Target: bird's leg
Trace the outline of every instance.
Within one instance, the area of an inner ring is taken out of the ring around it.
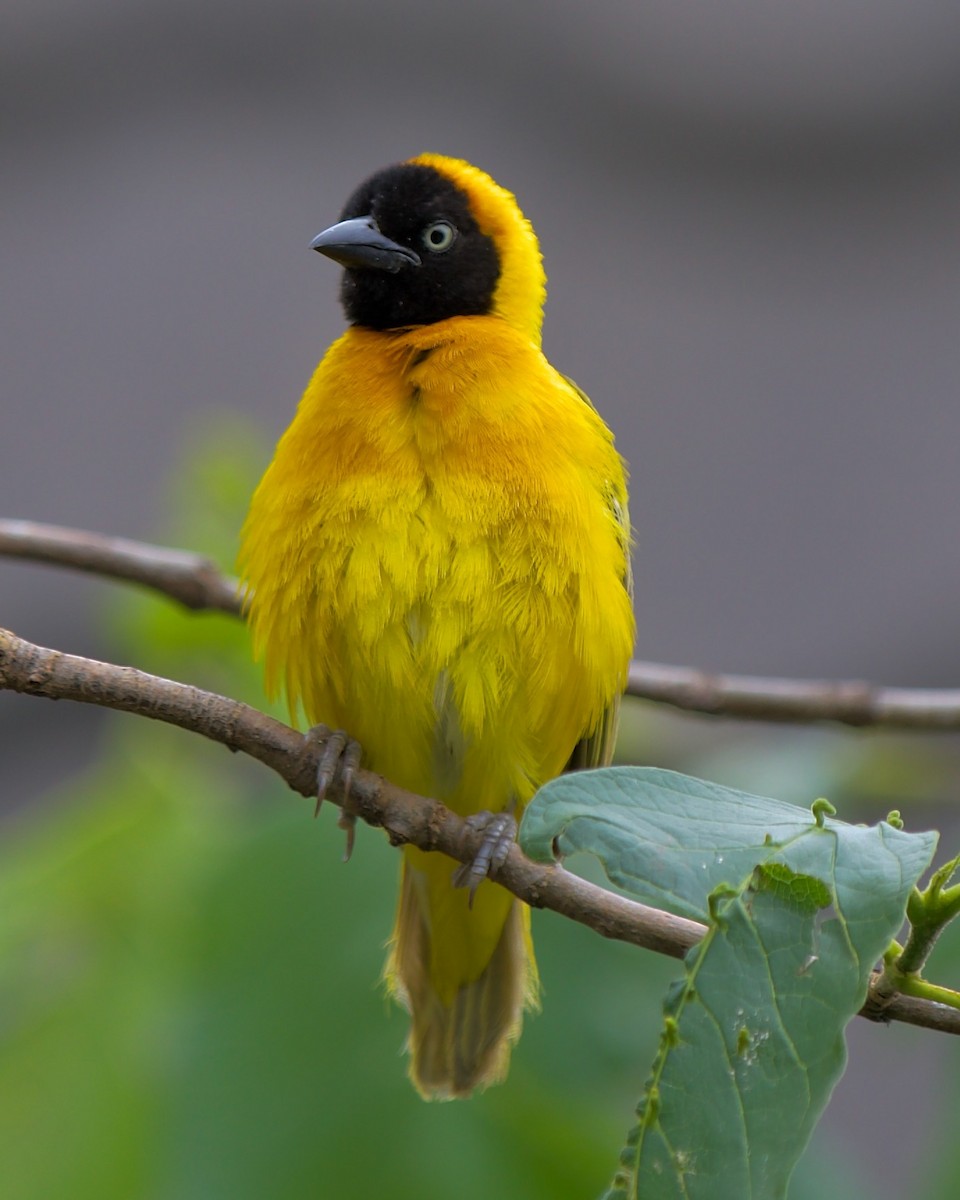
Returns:
[[[518,824],[513,814],[514,804],[512,800],[506,810],[497,813],[482,811],[468,816],[464,821],[471,829],[483,832],[483,840],[471,863],[462,864],[453,874],[454,887],[465,887],[469,889],[469,900],[471,907],[477,888],[490,872],[503,864],[516,839]]]
[[[346,831],[346,841],[344,861],[348,861],[352,853],[355,837],[356,815],[350,804],[350,794],[355,772],[359,768],[362,751],[359,743],[342,730],[332,731],[324,725],[316,725],[305,734],[305,739],[321,745],[317,774],[317,797],[315,815],[319,814],[322,803],[333,780],[338,777],[343,789],[343,800],[337,826]]]

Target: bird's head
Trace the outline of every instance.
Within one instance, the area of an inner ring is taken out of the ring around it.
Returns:
[[[317,236],[311,246],[345,267],[340,297],[350,323],[378,330],[428,324],[458,316],[497,315],[539,342],[545,282],[537,239],[513,197],[480,170],[463,161],[427,153],[377,172],[357,188],[343,209],[340,221]]]

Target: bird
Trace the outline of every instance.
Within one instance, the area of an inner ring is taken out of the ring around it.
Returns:
[[[355,188],[336,223],[313,239],[312,248],[342,267],[340,297],[348,327],[321,359],[254,495],[242,532],[239,560],[255,654],[263,662],[268,693],[285,692],[292,717],[347,733],[366,766],[408,790],[437,799],[463,817],[503,830],[543,784],[568,769],[604,765],[610,760],[634,637],[626,468],[607,426],[585,394],[547,361],[540,342],[546,282],[538,240],[513,195],[463,159],[426,152],[379,170]],[[531,939],[530,910],[499,885],[435,853],[403,848],[400,896],[384,977],[389,990],[410,1012],[409,1075],[422,1097],[461,1098],[504,1077],[525,1008],[537,1007],[539,986]],[[477,855],[480,875],[491,856]],[[583,295],[583,320],[593,307]]]

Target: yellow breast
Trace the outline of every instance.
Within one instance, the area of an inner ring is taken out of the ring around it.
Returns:
[[[242,571],[253,593],[251,619],[257,651],[266,659],[268,687],[286,689],[292,710],[300,703],[310,720],[344,728],[361,742],[369,765],[406,787],[438,796],[463,812],[524,802],[540,784],[560,771],[578,737],[591,730],[623,685],[633,639],[633,615],[625,587],[627,541],[614,506],[625,505],[624,469],[600,416],[546,361],[536,345],[504,322],[488,317],[462,317],[388,334],[352,328],[327,352],[255,496],[243,538]]]

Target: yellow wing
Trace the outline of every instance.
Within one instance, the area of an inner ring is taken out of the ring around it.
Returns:
[[[621,696],[617,694],[603,713],[595,729],[578,741],[565,767],[565,772],[594,768],[609,765],[612,759],[619,725],[619,717]],[[611,488],[608,500],[609,509],[615,516],[622,535],[624,566],[623,585],[632,603],[634,596],[634,586],[630,551],[632,534],[625,490]],[[582,401],[590,407],[595,408],[586,393],[571,379],[564,377]]]

